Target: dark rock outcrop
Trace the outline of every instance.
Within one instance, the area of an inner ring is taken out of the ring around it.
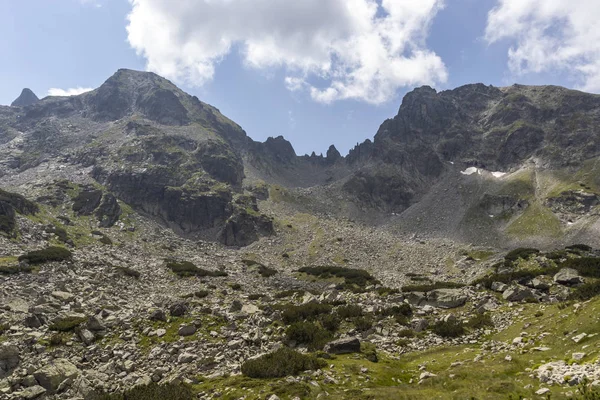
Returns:
[[[40,101],[39,99],[32,90],[28,88],[24,88],[18,98],[14,100],[11,104],[12,107],[25,107],[36,103]]]

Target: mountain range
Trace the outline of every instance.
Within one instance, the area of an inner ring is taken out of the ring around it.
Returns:
[[[220,241],[226,245],[243,246],[274,233],[271,218],[260,213],[257,202],[274,185],[280,185],[297,204],[298,209],[310,213],[326,213],[376,226],[384,225],[395,232],[452,238],[463,242],[507,247],[519,241],[550,245],[576,241],[597,242],[598,217],[592,210],[599,203],[596,160],[600,153],[597,128],[600,116],[600,96],[552,86],[514,86],[503,88],[474,84],[440,92],[428,87],[417,88],[405,96],[396,116],[383,122],[372,141],[367,139],[343,157],[332,144],[325,156],[297,156],[291,144],[282,137],[270,138],[264,143],[253,141],[240,126],[221,114],[219,110],[182,91],[170,82],[153,73],[121,69],[95,90],[78,96],[38,98],[26,88],[11,107],[0,107],[0,184],[43,171],[43,165],[58,164],[65,170],[87,170],[90,179],[136,210],[152,216],[181,235]],[[309,199],[301,193],[311,187]]]

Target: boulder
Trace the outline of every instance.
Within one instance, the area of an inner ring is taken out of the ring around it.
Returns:
[[[29,387],[27,388],[18,393],[20,399],[30,400],[35,399],[40,397],[46,393],[46,389],[38,385],[33,385],[35,386]]]
[[[508,288],[508,285],[505,284],[501,282],[493,282],[491,286],[491,290],[502,293],[503,292]]]
[[[183,303],[175,303],[170,307],[169,311],[171,315],[172,316],[179,317],[184,315],[188,312],[188,308],[187,304]]]
[[[91,345],[95,341],[95,337],[93,333],[90,330],[86,329],[81,329],[78,333],[78,335],[80,339],[83,343],[87,345]]]
[[[425,330],[429,327],[429,322],[427,319],[423,318],[419,318],[411,321],[411,328],[416,332],[421,332]]]
[[[360,343],[359,338],[351,337],[347,338],[340,339],[327,343],[324,348],[325,352],[333,354],[340,354],[355,353],[360,352]]]
[[[421,306],[426,301],[426,297],[425,293],[421,292],[409,292],[405,294],[405,298],[408,303],[413,306]]]
[[[196,333],[197,329],[197,327],[193,324],[189,324],[191,325],[183,325],[179,328],[178,333],[181,336],[190,336]]]
[[[583,283],[583,278],[579,274],[579,272],[573,269],[569,268],[564,268],[554,275],[554,282],[565,285],[578,285]]]
[[[446,309],[459,307],[465,304],[467,300],[467,296],[459,289],[437,289],[431,291],[427,293],[427,303],[433,307],[442,308]]]
[[[165,312],[161,309],[155,309],[151,314],[149,318],[154,321],[163,321],[163,322],[167,320]]]
[[[67,379],[73,379],[78,376],[79,372],[76,366],[66,359],[56,359],[51,362],[34,373],[34,376],[40,386],[51,392],[55,392],[59,387],[61,383]]]
[[[20,352],[18,346],[5,344],[0,346],[0,379],[7,375],[15,368],[19,365],[20,361]]]
[[[537,299],[534,293],[531,289],[521,285],[514,285],[505,290],[502,295],[505,300],[515,302],[529,300],[527,299],[535,300]]]

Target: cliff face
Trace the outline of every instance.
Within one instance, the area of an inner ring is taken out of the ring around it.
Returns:
[[[405,96],[396,116],[383,122],[374,138],[356,146],[344,158],[332,144],[325,155],[297,156],[291,144],[281,136],[259,143],[250,139],[241,127],[221,114],[217,109],[184,92],[165,79],[153,73],[119,70],[96,90],[78,96],[38,98],[25,90],[13,107],[0,107],[0,175],[26,184],[26,176],[38,176],[40,167],[54,163],[83,169],[103,189],[102,198],[115,198],[157,219],[180,234],[218,240],[228,245],[243,246],[275,231],[271,219],[262,214],[255,200],[268,198],[268,185],[278,184],[289,189],[313,188],[312,202],[298,201],[293,205],[305,211],[339,214],[378,223],[391,213],[400,214],[406,230],[436,231],[440,218],[450,221],[441,233],[467,231],[475,226],[501,233],[534,206],[566,224],[563,210],[585,210],[585,215],[570,219],[590,222],[587,216],[594,213],[593,207],[579,206],[576,201],[600,195],[600,179],[591,165],[600,154],[600,96],[549,86],[513,86],[502,89],[475,83],[439,93],[429,87],[416,88]],[[105,224],[114,224],[120,215],[112,201]],[[482,220],[496,214],[503,214],[503,221],[482,224]],[[461,188],[472,187],[467,194],[446,186],[450,182]],[[476,175],[460,174],[470,167],[475,169]],[[428,217],[413,218],[415,208]],[[434,205],[434,200],[445,199],[445,204]],[[453,203],[452,213],[444,208]]]

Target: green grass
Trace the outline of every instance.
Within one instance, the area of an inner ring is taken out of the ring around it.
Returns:
[[[515,218],[506,229],[506,233],[513,237],[522,238],[541,236],[544,237],[559,237],[562,231],[561,221],[547,208],[534,201],[516,220]]]

